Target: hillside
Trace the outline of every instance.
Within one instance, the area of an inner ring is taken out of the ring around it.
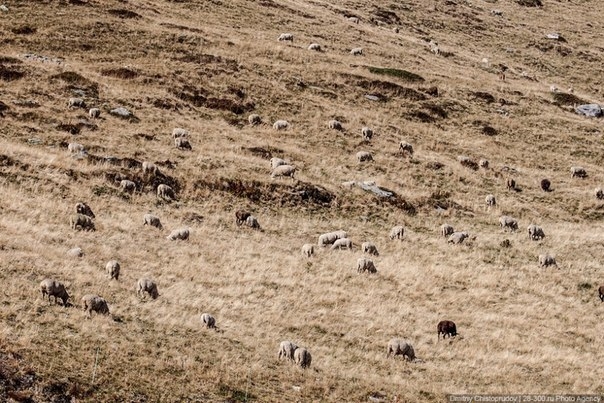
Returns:
[[[604,281],[604,201],[596,199],[593,189],[604,186],[603,121],[575,114],[574,105],[603,103],[604,5],[599,1],[515,0],[380,1],[264,0],[9,0],[0,15],[0,238],[0,400],[47,402],[284,402],[445,401],[449,393],[560,393],[604,395],[602,357],[604,305],[597,296]],[[276,357],[280,341],[291,340],[312,352],[312,366],[304,370]],[[65,308],[42,299],[38,284],[46,277],[65,283],[73,305]],[[353,250],[334,251],[316,246],[320,234],[345,229],[354,243]],[[73,231],[68,220],[82,200],[94,210],[96,231]],[[420,361],[386,358],[386,343],[395,336],[410,341]],[[93,292],[106,298],[111,314],[86,317],[80,299]],[[376,274],[356,273],[365,240],[377,244]],[[270,158],[284,158],[296,167],[295,179],[270,177]],[[160,295],[156,300],[138,297],[134,287],[141,276],[156,280]],[[438,231],[443,222],[471,235],[462,245],[449,244]],[[445,318],[456,322],[459,337],[437,341],[436,325]],[[384,199],[345,182],[370,180],[393,195]],[[247,210],[259,219],[261,231],[235,224],[235,211]],[[188,129],[191,151],[175,148],[172,129]],[[155,195],[160,182],[173,187],[177,201],[166,202]],[[501,214],[518,219],[519,231],[504,232],[498,224]],[[104,265],[114,258],[122,264],[119,280],[109,280]],[[545,239],[529,241],[526,229],[531,222],[544,228]],[[189,241],[166,240],[172,229],[189,227]],[[218,330],[204,329],[199,317],[205,311],[215,316]],[[144,213],[159,215],[164,229],[143,226]],[[539,254],[554,254],[559,268],[538,266]],[[388,233],[396,224],[405,226],[404,240],[391,240]],[[299,251],[306,242],[315,244],[316,255],[307,259]],[[142,162],[155,162],[161,174],[144,175]],[[137,189],[129,194],[118,187],[122,179],[133,180]],[[585,167],[587,178],[571,178],[571,165]],[[87,154],[71,154],[66,147],[73,142],[84,145]],[[358,151],[371,151],[374,162],[357,162]],[[71,97],[83,98],[86,108],[68,108]],[[126,119],[109,113],[120,106],[133,113]],[[414,146],[411,157],[398,149],[401,140]],[[373,139],[363,142],[361,128],[373,128]],[[288,120],[287,130],[274,130],[273,121]],[[331,119],[342,121],[343,132],[328,128]],[[248,115],[259,114],[263,124],[249,125]],[[88,118],[90,106],[102,110],[99,119]],[[73,247],[83,248],[81,259],[66,254]],[[294,43],[276,40],[283,33],[293,33]],[[486,207],[486,195],[494,194],[498,205]],[[543,178],[551,180],[551,192],[539,188]],[[511,177],[518,183],[515,191],[505,187]],[[310,43],[320,43],[322,52],[308,50]],[[461,165],[458,157],[466,156],[474,163]],[[482,158],[490,161],[487,169],[476,165]],[[437,42],[439,52],[431,52],[430,41]],[[560,40],[545,38],[559,32]]]

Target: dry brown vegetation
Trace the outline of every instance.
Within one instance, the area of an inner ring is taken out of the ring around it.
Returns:
[[[11,0],[0,24],[0,301],[0,398],[21,401],[160,402],[191,401],[368,401],[442,401],[447,393],[604,393],[602,357],[604,307],[596,290],[604,281],[604,203],[594,197],[593,189],[604,184],[602,121],[573,114],[573,103],[603,101],[602,1],[441,1],[197,0]],[[311,260],[301,256],[300,247],[326,231],[346,229],[357,247],[352,252],[320,250]],[[305,371],[276,358],[280,341],[291,340],[312,352],[312,366]],[[37,284],[47,276],[66,283],[74,307],[60,307],[42,299]],[[77,201],[86,201],[96,214],[96,232],[72,231],[68,222]],[[378,245],[377,275],[358,274],[355,269],[362,241]],[[386,358],[386,343],[395,336],[410,341],[421,363]],[[112,315],[86,318],[79,301],[88,293],[98,293],[108,301]],[[269,158],[284,157],[297,167],[296,180],[269,178]],[[387,200],[340,184],[350,180],[371,180],[395,194]],[[462,245],[449,245],[438,233],[444,221],[471,235]],[[160,295],[157,299],[136,297],[135,286],[141,276],[156,280]],[[246,209],[260,219],[261,231],[235,225],[235,210]],[[437,342],[436,323],[453,319],[461,336]],[[173,127],[189,129],[192,151],[175,149],[171,134]],[[67,99],[76,96],[102,111],[100,119],[90,120],[86,109],[67,109]],[[519,219],[520,231],[503,234],[497,220],[503,213]],[[177,202],[158,201],[154,190],[162,182],[175,188]],[[179,226],[192,229],[189,242],[169,242],[165,235]],[[122,269],[119,281],[109,281],[103,265],[116,258]],[[530,222],[543,226],[546,238],[529,242],[525,229]],[[537,256],[548,251],[555,255],[560,268],[539,268]],[[87,146],[88,158],[71,158],[66,145],[74,141]],[[459,156],[490,160],[489,169],[461,166]],[[163,230],[143,225],[143,215],[150,211],[162,218]],[[402,223],[407,228],[403,242],[388,239],[389,228]],[[216,318],[218,331],[203,328],[198,315],[207,311]],[[141,173],[142,161],[154,161],[162,172],[157,178]],[[122,120],[108,113],[119,105],[128,108],[137,119]],[[120,179],[134,180],[137,191],[127,195],[117,189]],[[413,157],[403,157],[397,150],[401,139],[414,145]],[[570,179],[571,165],[585,166],[588,178]],[[357,164],[355,153],[370,150],[376,162]],[[369,125],[376,134],[369,144],[362,141],[360,128]],[[276,132],[271,126],[277,118],[290,121],[290,129]],[[264,124],[250,127],[246,117],[251,112],[261,114]],[[276,41],[282,31],[295,34],[293,45]],[[85,251],[81,259],[69,257],[65,252],[77,245]],[[343,132],[327,129],[331,118],[343,122]],[[495,194],[498,206],[485,209],[486,194]],[[545,40],[546,33],[559,31],[565,41]],[[441,55],[429,52],[429,40],[438,41]],[[516,179],[518,192],[505,189],[508,177]],[[542,178],[551,180],[551,193],[540,190]],[[322,44],[323,53],[306,50],[311,42]],[[549,93],[552,84],[575,93]],[[354,47],[363,47],[362,57],[348,54]],[[359,16],[359,25],[345,19]]]

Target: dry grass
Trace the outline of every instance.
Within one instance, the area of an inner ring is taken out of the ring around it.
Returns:
[[[604,175],[601,121],[581,118],[568,109],[576,99],[602,103],[601,4],[595,0],[578,3],[545,2],[544,8],[523,7],[516,2],[496,3],[504,17],[491,15],[491,4],[406,2],[246,1],[146,1],[139,4],[108,0],[14,1],[0,26],[0,186],[0,278],[3,285],[1,323],[2,399],[46,401],[74,397],[80,401],[363,401],[378,395],[389,401],[442,401],[447,393],[604,393],[600,353],[603,306],[595,294],[602,279],[604,205],[591,194]],[[299,247],[334,229],[346,229],[357,246],[353,252],[320,250],[312,259],[302,258]],[[154,182],[140,173],[141,161],[155,161],[178,193],[178,202],[163,204],[154,196]],[[41,299],[36,285],[47,276],[65,282],[76,307],[53,306]],[[287,338],[309,348],[313,367],[304,371],[277,359],[277,344]],[[97,232],[74,232],[67,223],[75,202],[86,200],[96,213]],[[409,339],[423,363],[385,359],[387,341],[394,336]],[[98,293],[108,300],[112,315],[87,320],[78,303],[86,293]],[[358,275],[354,269],[365,239],[378,245],[377,275]],[[394,203],[340,185],[351,180],[373,180],[398,195]],[[285,157],[298,167],[298,181],[269,179],[269,157]],[[465,244],[450,246],[437,233],[443,221],[476,237]],[[133,288],[142,275],[157,280],[160,298],[139,300]],[[456,321],[461,336],[451,342],[436,342],[436,325],[442,318]],[[90,122],[84,109],[67,110],[67,97],[80,96],[103,111],[101,118]],[[243,207],[258,216],[263,232],[236,227],[233,213]],[[169,133],[175,126],[189,129],[193,151],[175,150]],[[491,168],[474,170],[459,165],[458,155],[489,159]],[[501,233],[497,219],[507,213],[520,220],[519,233]],[[183,226],[192,228],[189,242],[169,242],[164,238],[171,229]],[[89,160],[71,159],[65,148],[73,140],[89,148]],[[537,255],[547,251],[555,254],[561,270],[538,268]],[[142,215],[150,210],[161,217],[166,230],[142,227]],[[533,222],[545,228],[546,239],[529,242],[523,228]],[[109,281],[103,267],[112,258],[121,261],[120,281]],[[117,191],[118,178],[135,179],[139,189],[131,196]],[[218,331],[202,329],[198,315],[210,311],[217,319]],[[119,120],[108,113],[118,105],[129,108],[139,120]],[[388,240],[388,230],[399,223],[408,228],[404,242]],[[396,151],[401,138],[414,144],[415,156],[405,159]],[[576,98],[551,95],[549,85],[574,87]],[[570,165],[584,165],[590,176],[582,180],[570,179]],[[372,151],[376,162],[359,165],[353,155],[360,150]],[[367,124],[377,133],[372,143],[362,143],[359,129]],[[278,133],[270,125],[277,119],[288,119],[292,128]],[[261,115],[265,124],[249,127],[246,116],[252,111]],[[86,252],[82,259],[67,258],[65,251],[78,245]],[[344,132],[329,131],[326,123],[335,117],[344,123]],[[275,41],[281,31],[295,33],[293,45]],[[505,191],[505,179],[514,176],[521,192]],[[567,42],[547,42],[544,35],[558,30]],[[486,210],[483,196],[495,194],[499,206]],[[550,178],[554,192],[542,193],[538,181]],[[444,53],[434,56],[426,46],[433,38]],[[307,51],[310,42],[319,42],[326,52]],[[500,65],[507,66],[507,81],[498,81]],[[353,47],[364,47],[361,58],[348,54]],[[381,103],[365,99],[368,93],[383,95]],[[358,26],[344,19],[352,14],[362,19]],[[30,52],[50,59],[24,58]]]

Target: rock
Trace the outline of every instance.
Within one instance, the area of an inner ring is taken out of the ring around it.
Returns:
[[[76,247],[71,249],[66,253],[70,256],[75,257],[82,257],[84,254],[81,248],[80,247]]]
[[[586,105],[581,105],[575,108],[575,112],[578,114],[583,115],[589,117],[601,117],[603,116],[603,112],[601,106],[597,104],[584,104]]]
[[[560,38],[560,34],[556,33],[550,33],[546,35],[547,40],[548,39],[559,40]]]
[[[9,11],[8,7],[5,5],[0,5],[0,11],[7,12]]]
[[[357,186],[366,191],[370,191],[380,197],[391,197],[395,194],[387,190],[381,188],[373,181],[347,181],[342,183],[342,187],[351,188]]]
[[[125,118],[129,118],[133,116],[132,112],[131,112],[127,109],[123,107],[117,107],[119,108],[112,109],[110,112],[110,113],[119,117]]]

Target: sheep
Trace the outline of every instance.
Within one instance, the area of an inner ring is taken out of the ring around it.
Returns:
[[[603,200],[604,198],[604,190],[601,188],[596,188],[594,192],[595,196],[598,200]]]
[[[440,228],[441,235],[444,237],[448,237],[450,235],[454,233],[454,228],[450,225],[446,223],[444,224],[442,224]]]
[[[75,98],[71,97],[73,98],[69,98],[68,103],[68,108],[85,108],[86,106],[85,101],[81,98]]]
[[[158,298],[159,294],[158,292],[157,285],[154,281],[148,278],[140,278],[137,283],[137,296],[143,297],[145,291],[154,299]]]
[[[123,192],[127,192],[131,193],[135,191],[136,189],[136,183],[130,180],[127,180],[125,179],[120,181],[120,188]]]
[[[318,241],[318,246],[325,246],[333,244],[336,240],[343,238],[347,238],[348,237],[346,232],[342,230],[338,230],[333,232],[325,233],[319,236]]]
[[[343,126],[341,122],[337,120],[330,120],[328,123],[328,128],[331,129],[341,131],[343,130]]]
[[[246,222],[247,218],[252,215],[248,212],[243,210],[237,210],[235,213],[236,220],[236,224],[239,226]]]
[[[409,143],[405,141],[400,141],[399,146],[399,151],[404,154],[409,154],[407,155],[412,156],[414,152],[413,146]]]
[[[256,229],[260,229],[260,226],[258,221],[256,217],[252,215],[250,215],[246,218],[245,223],[246,225],[251,228]]]
[[[77,214],[82,214],[94,219],[95,215],[91,209],[87,204],[83,202],[80,202],[75,205],[75,209]]]
[[[356,155],[356,157],[359,163],[361,162],[374,161],[371,153],[366,151],[359,151]]]
[[[121,267],[118,261],[114,260],[112,260],[106,263],[105,269],[111,280],[112,279],[119,280],[120,271]]]
[[[496,199],[494,195],[490,194],[485,197],[485,201],[486,205],[490,207],[491,206],[495,206],[496,204]]]
[[[308,50],[316,51],[321,52],[322,50],[322,48],[320,44],[316,43],[313,43],[309,45]]]
[[[72,229],[77,230],[77,229],[89,231],[95,231],[95,225],[91,218],[85,215],[81,214],[77,214],[70,217],[70,225]]]
[[[542,267],[557,266],[556,258],[548,254],[541,254],[538,256],[539,264]]]
[[[540,240],[544,238],[545,236],[544,232],[542,228],[534,224],[530,224],[527,228],[527,231],[529,239],[534,240]]]
[[[185,228],[179,228],[181,229],[176,229],[171,232],[167,237],[168,240],[173,240],[171,241],[178,240],[188,240],[189,238],[190,233],[189,229]]]
[[[369,141],[372,139],[373,135],[374,134],[372,129],[368,127],[363,127],[361,130],[361,134],[364,141]]]
[[[599,288],[599,296],[601,300],[601,302],[604,302],[604,285],[601,285]]]
[[[87,315],[90,319],[93,311],[98,314],[102,314],[109,315],[109,310],[108,305],[106,300],[98,295],[92,294],[86,294],[82,299],[83,310],[87,313]]]
[[[148,161],[144,161],[143,163],[142,161],[142,171],[144,175],[148,174],[152,175],[156,175],[159,174],[159,168],[153,163]]]
[[[311,364],[311,362],[312,358],[310,353],[307,349],[299,347],[295,349],[294,354],[294,362],[302,368],[308,368]]]
[[[74,247],[76,248],[69,249],[66,254],[72,257],[82,257],[84,254],[83,250],[79,247]]]
[[[507,189],[510,190],[515,190],[516,188],[516,183],[514,179],[512,178],[508,178],[506,182]]]
[[[288,176],[294,180],[294,176],[296,168],[294,166],[290,165],[280,165],[272,170],[271,175],[271,179],[282,176]]]
[[[188,137],[189,133],[188,130],[181,128],[174,128],[172,132],[172,136],[174,139],[182,137]]]
[[[61,282],[51,279],[47,278],[42,280],[40,284],[40,290],[42,294],[43,299],[48,296],[49,303],[51,296],[54,297],[55,305],[59,299],[61,299],[63,303],[63,306],[67,306],[67,301],[70,297],[66,290],[65,286]]]
[[[157,188],[157,197],[164,200],[169,202],[175,200],[176,200],[175,193],[173,189],[173,188],[168,185],[164,184],[159,184]]]
[[[543,191],[547,192],[551,191],[551,184],[550,180],[546,179],[542,179],[540,182],[540,186]]]
[[[272,169],[274,169],[282,165],[288,165],[288,163],[283,159],[275,157],[274,157],[270,159],[271,170]]]
[[[404,228],[402,225],[398,225],[398,226],[393,227],[390,232],[389,236],[391,240],[398,239],[402,240],[404,235]]]
[[[414,351],[414,350],[411,344],[401,339],[394,338],[388,342],[387,353],[387,359],[391,354],[394,358],[398,355],[402,355],[406,359],[410,361],[414,361],[416,357]]]
[[[304,244],[301,249],[301,253],[305,256],[309,258],[314,255],[314,245],[312,244]]]
[[[359,20],[360,21],[358,17],[351,16],[347,18],[348,20],[349,21],[356,24],[359,24]]]
[[[283,33],[278,37],[278,41],[288,41],[293,43],[294,39],[294,38],[293,34],[289,33]]]
[[[351,48],[350,54],[355,56],[360,55],[362,55],[363,51],[362,48],[353,48],[352,50]]]
[[[571,178],[576,178],[574,177],[583,178],[587,177],[587,173],[585,169],[582,167],[578,166],[574,166],[570,168],[571,174]]]
[[[294,361],[294,355],[295,351],[298,347],[297,345],[290,341],[282,341],[279,347],[278,356],[280,360],[284,358],[288,359],[289,360]]]
[[[452,321],[447,320],[443,320],[438,323],[437,328],[437,339],[440,339],[440,335],[442,334],[444,339],[447,335],[451,338],[457,336],[456,324]]]
[[[148,225],[156,228],[160,230],[164,229],[163,228],[163,225],[161,223],[160,218],[152,214],[148,213],[144,215],[143,220],[143,225]]]
[[[192,147],[188,139],[183,137],[178,137],[174,139],[174,141],[175,147],[182,150],[192,150]]]
[[[289,126],[289,122],[285,120],[278,120],[274,122],[273,127],[274,130],[283,130],[288,128]]]
[[[216,328],[215,322],[215,318],[211,315],[207,313],[203,313],[200,318],[202,323],[208,328]]]
[[[370,242],[363,242],[361,248],[363,253],[366,253],[370,255],[379,256],[379,253],[377,249],[376,245]]]
[[[555,93],[559,92],[559,90],[557,86],[553,85],[551,85],[550,88],[550,92]]]
[[[464,231],[465,232],[454,232],[450,235],[449,236],[447,242],[450,243],[455,244],[459,244],[463,243],[466,238],[470,237],[468,233]]]
[[[509,229],[510,231],[514,231],[518,229],[518,224],[517,220],[509,216],[504,215],[499,218],[500,227],[505,230]]]
[[[437,42],[431,40],[429,44],[430,50],[433,53],[437,55],[441,54],[440,53],[440,50]]]
[[[351,240],[348,238],[341,238],[334,241],[334,242],[331,247],[331,250],[342,249],[352,249],[353,245]]]
[[[101,111],[99,108],[93,108],[89,109],[89,117],[93,119],[96,119],[100,117]]]
[[[480,159],[479,162],[479,166],[484,169],[488,169],[489,167],[489,161],[485,159]]]
[[[68,144],[68,150],[71,154],[82,153],[86,151],[84,146],[82,144],[73,142]]]
[[[365,258],[359,258],[357,261],[357,272],[361,273],[366,271],[370,273],[376,273],[377,271],[376,267],[374,263],[371,259]]]
[[[391,30],[395,33],[399,33],[399,28],[397,27],[395,27]]]
[[[249,124],[253,126],[258,125],[262,123],[262,121],[261,117],[257,114],[251,114],[248,116],[248,120]]]

